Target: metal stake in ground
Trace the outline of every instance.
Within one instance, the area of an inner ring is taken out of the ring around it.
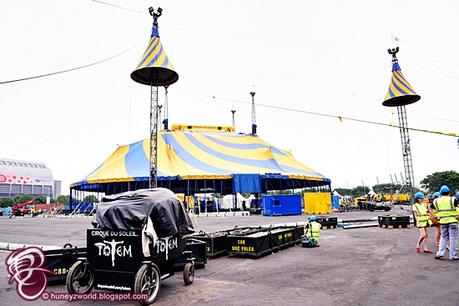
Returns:
[[[162,14],[162,9],[158,8],[156,12],[151,6],[148,11],[153,18],[152,32],[149,43],[146,50],[142,56],[136,69],[131,73],[131,77],[134,81],[144,85],[150,86],[151,95],[150,96],[150,153],[149,160],[150,164],[149,171],[149,188],[157,187],[158,157],[157,146],[158,148],[158,128],[159,120],[158,97],[158,87],[161,86],[167,87],[178,80],[178,76],[168,58],[160,40],[158,28],[158,19]]]

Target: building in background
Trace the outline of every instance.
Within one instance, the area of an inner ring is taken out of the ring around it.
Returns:
[[[16,160],[0,158],[0,197],[13,197],[20,194],[35,196],[43,195],[47,197],[54,198],[59,197],[61,190],[61,182],[53,180],[52,172],[47,165],[42,162]]]
[[[56,181],[54,181],[53,198],[56,199],[57,199],[57,197],[61,195],[61,181],[54,180]]]

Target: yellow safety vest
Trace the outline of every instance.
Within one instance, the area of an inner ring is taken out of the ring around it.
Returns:
[[[435,207],[436,213],[435,213],[438,218],[440,218],[440,224],[448,224],[458,222],[456,218],[457,214],[456,207],[454,207],[454,199],[453,197],[445,196],[441,196],[441,197],[436,200],[438,201],[434,201],[434,205]]]
[[[426,205],[425,205],[422,203],[414,203],[412,207],[412,209],[416,216],[416,226],[420,228],[427,227],[430,219],[428,213]]]
[[[321,224],[317,222],[314,221],[309,224],[309,227],[306,232],[306,237],[309,238],[314,238],[318,243],[320,239],[320,234]]]

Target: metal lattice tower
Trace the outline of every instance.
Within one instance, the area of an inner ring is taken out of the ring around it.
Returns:
[[[150,163],[150,168],[149,187],[152,188],[157,187],[157,145],[158,129],[159,117],[158,94],[158,87],[151,85],[150,114],[150,159],[149,157]]]
[[[163,123],[165,131],[166,130],[168,130],[169,115],[168,114],[168,86],[165,86],[165,92],[164,109],[164,118]]]
[[[405,179],[406,181],[405,183],[408,189],[411,194],[413,193],[414,182],[414,178],[412,157],[410,144],[410,140],[407,120],[406,109],[404,105],[402,106],[398,106],[397,108],[399,124],[400,128],[399,128],[401,140],[404,168]]]
[[[405,179],[405,184],[410,194],[414,194],[414,181],[413,164],[411,151],[407,117],[405,106],[416,102],[421,98],[414,90],[402,73],[398,61],[396,54],[400,51],[398,47],[392,49],[388,49],[388,53],[392,55],[392,77],[388,92],[387,93],[383,105],[389,107],[397,107],[398,117],[403,159]]]
[[[142,56],[137,68],[131,74],[131,78],[136,82],[145,85],[150,86],[150,130],[149,183],[150,188],[157,187],[158,157],[157,146],[158,148],[159,115],[160,111],[158,103],[158,86],[164,86],[166,91],[164,110],[164,125],[166,130],[168,127],[168,99],[167,95],[168,91],[168,86],[174,83],[178,80],[178,74],[174,71],[173,67],[166,54],[160,40],[158,28],[158,19],[162,14],[162,9],[158,8],[155,12],[154,8],[150,7],[149,12],[153,19],[153,25],[150,40],[146,50]]]
[[[252,134],[255,135],[256,135],[257,131],[256,119],[255,106],[255,102],[254,97],[256,93],[253,90],[250,94],[252,98],[252,105],[251,114],[252,130]]]

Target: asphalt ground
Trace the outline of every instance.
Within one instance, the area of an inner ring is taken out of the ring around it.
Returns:
[[[404,229],[363,228],[359,229],[333,229],[321,231],[321,247],[308,249],[295,246],[258,259],[239,258],[226,256],[210,260],[204,269],[196,270],[195,282],[189,286],[184,286],[181,273],[163,281],[156,305],[446,305],[459,305],[458,281],[459,277],[459,263],[446,260],[434,260],[433,255],[416,253],[415,248],[418,232],[415,227]],[[68,242],[80,246],[85,246],[85,229],[91,227],[89,219],[54,219],[20,218],[14,219],[0,218],[0,242],[52,245],[62,245]],[[214,231],[238,226],[257,225],[304,221],[306,216],[274,217],[253,216],[235,217],[216,217],[198,218],[197,230]],[[9,285],[5,265],[0,264],[0,305],[137,305],[131,302],[114,303],[98,301],[80,301],[74,302],[37,300],[33,302],[26,302],[18,296],[13,285]],[[351,212],[334,214],[341,219],[363,219],[385,214],[384,212]],[[67,292],[63,284],[47,287],[48,292]],[[434,241],[435,229],[429,229],[430,237],[429,242],[431,250],[435,250]],[[389,213],[408,214],[407,210],[397,209]],[[4,262],[8,252],[0,252],[0,262]]]

